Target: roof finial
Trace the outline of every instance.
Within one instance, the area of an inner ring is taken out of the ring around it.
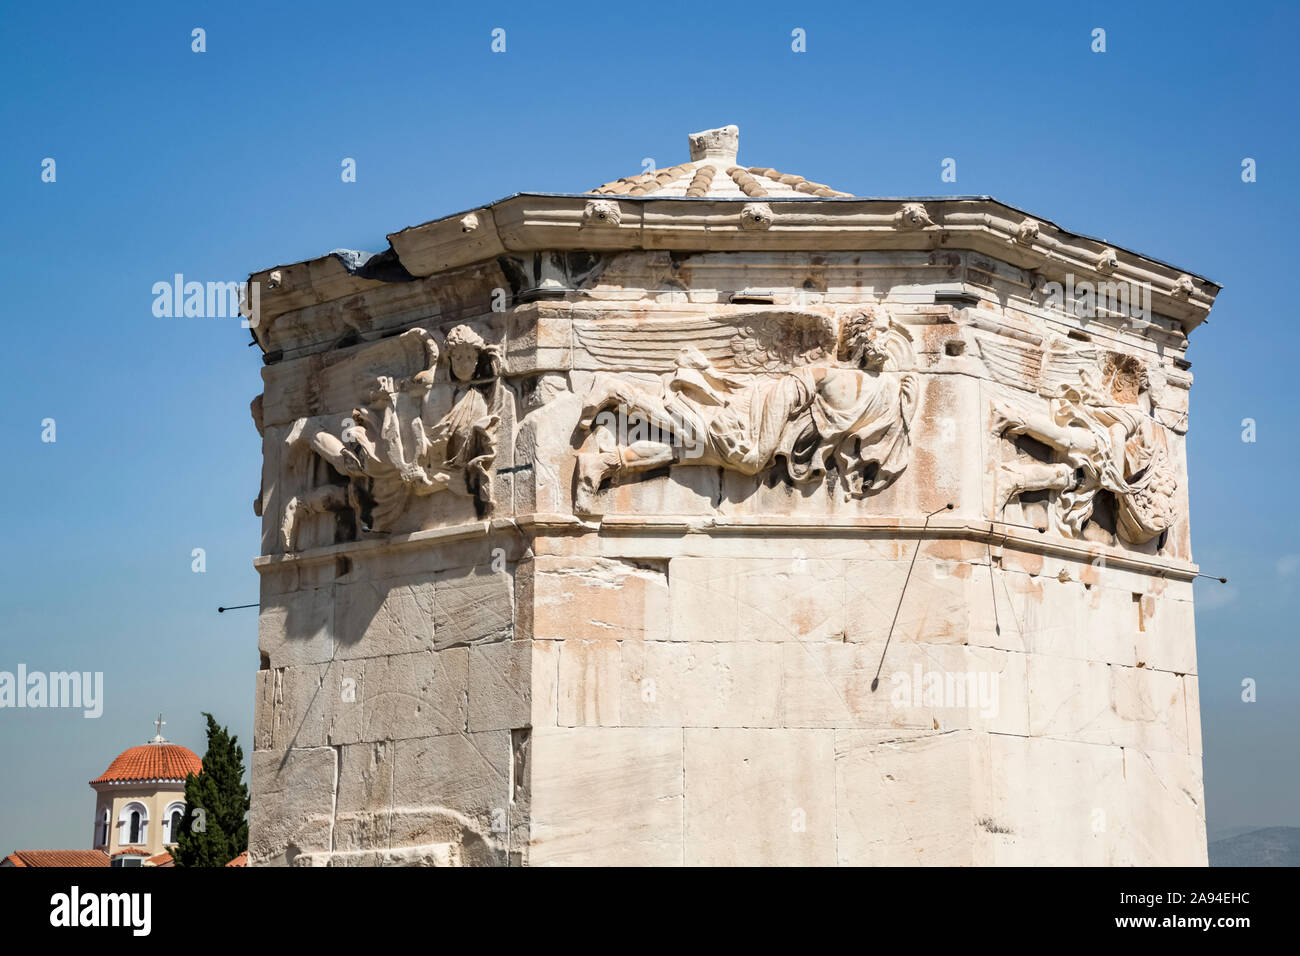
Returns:
[[[690,155],[692,161],[711,159],[722,161],[734,166],[737,158],[739,129],[735,124],[689,134]]]
[[[161,733],[162,727],[167,722],[163,720],[161,712],[159,714],[157,720],[154,722],[157,729],[157,734],[150,743],[164,743],[166,742]]]

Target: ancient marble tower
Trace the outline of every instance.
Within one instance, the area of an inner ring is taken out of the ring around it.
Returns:
[[[692,134],[689,161],[573,195],[526,193],[395,233],[377,256],[344,251],[254,274],[254,337],[265,353],[264,390],[252,410],[263,439],[261,601],[250,851],[252,865],[550,864],[1204,864],[1206,859],[1185,446],[1190,375],[1183,351],[1219,291],[1214,283],[983,198],[862,199],[771,168],[738,165],[735,126]]]

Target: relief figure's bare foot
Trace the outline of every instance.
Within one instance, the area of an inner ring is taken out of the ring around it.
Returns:
[[[582,512],[590,512],[594,504],[595,496],[605,478],[617,471],[619,463],[618,452],[592,452],[577,454],[577,486],[575,496],[575,510]]]

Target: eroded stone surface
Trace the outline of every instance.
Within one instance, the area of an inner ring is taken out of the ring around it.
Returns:
[[[532,804],[530,862],[537,865],[602,863],[608,865],[680,865],[683,861],[683,737],[681,729],[645,728],[576,728],[538,731],[533,743]]]
[[[686,862],[690,865],[832,865],[835,861],[834,731],[778,729],[695,729],[685,730],[686,778]]]

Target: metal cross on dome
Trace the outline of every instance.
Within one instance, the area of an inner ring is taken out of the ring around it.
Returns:
[[[155,741],[162,741],[163,739],[161,731],[162,726],[167,722],[163,720],[161,713],[160,713],[155,723],[157,730]]]

